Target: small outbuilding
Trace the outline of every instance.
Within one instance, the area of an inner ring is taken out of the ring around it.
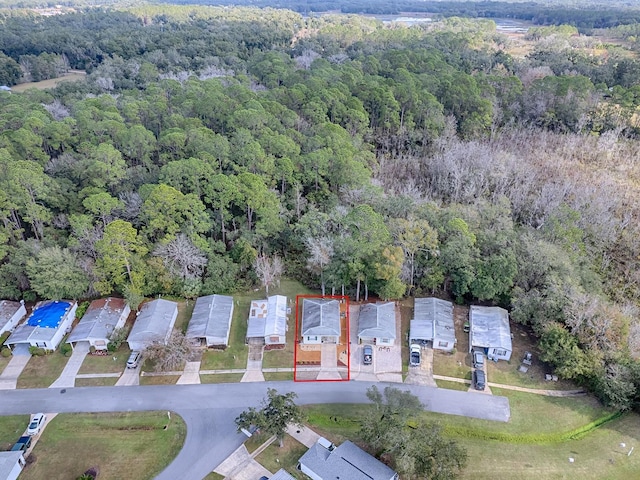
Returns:
[[[425,344],[430,342],[433,348],[445,351],[450,351],[455,347],[456,341],[453,314],[453,303],[444,300],[432,297],[426,298],[416,298],[414,308],[414,317],[410,323],[410,343],[414,343]]]
[[[302,323],[301,329],[302,337],[302,343],[307,344],[338,343],[340,338],[340,305],[339,301],[335,299],[313,298],[304,298],[303,302]]]
[[[21,319],[22,320],[26,315],[26,309],[23,301],[18,302],[7,300],[0,300],[0,335],[6,332],[13,331]]]
[[[187,329],[186,336],[197,341],[202,345],[209,347],[224,347],[228,346],[234,307],[234,302],[233,297],[221,295],[209,295],[207,296],[199,297],[196,301],[194,309]]]
[[[44,350],[55,351],[66,333],[68,333],[75,318],[75,314],[77,307],[77,303],[72,301],[62,300],[46,301],[37,303],[32,313],[24,323],[18,326],[10,336],[5,343],[13,348],[21,344],[46,349]]]
[[[16,480],[22,471],[26,464],[26,462],[21,451],[0,451],[0,480]]]
[[[130,313],[130,307],[124,299],[111,297],[92,301],[82,318],[72,331],[66,341],[74,347],[80,342],[86,342],[97,350],[106,350],[112,334],[114,330],[123,328]]]
[[[371,343],[379,345],[393,345],[396,337],[396,326],[395,303],[390,302],[384,303],[369,303],[362,306],[359,313],[358,322],[358,339],[360,343]]]
[[[360,480],[398,480],[398,474],[389,467],[361,449],[350,441],[346,441],[337,447],[327,440],[321,437],[298,461],[298,469],[303,473],[314,480],[333,480],[337,479]]]
[[[498,360],[509,360],[512,352],[512,341],[508,313],[505,309],[498,307],[471,306],[469,315],[470,323],[470,339],[469,337],[470,350],[481,350],[486,354],[489,359]]]
[[[248,320],[247,339],[262,338],[265,345],[282,345],[286,344],[287,321],[287,296],[275,295],[263,300],[256,300],[251,302],[250,310]]]
[[[144,304],[137,317],[127,340],[130,349],[134,351],[141,351],[155,342],[160,342],[167,343],[174,327],[178,312],[178,303],[162,299],[157,299]]]

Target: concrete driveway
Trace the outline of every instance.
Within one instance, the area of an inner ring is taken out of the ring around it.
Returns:
[[[52,385],[48,388],[54,388],[75,387],[75,378],[79,371],[86,356],[89,352],[89,342],[78,342],[75,347],[72,354],[58,379],[52,383]]]
[[[14,351],[11,359],[0,375],[0,390],[16,389],[17,385],[17,380],[20,375],[26,366],[32,355],[28,351],[28,347],[26,350],[16,347]]]

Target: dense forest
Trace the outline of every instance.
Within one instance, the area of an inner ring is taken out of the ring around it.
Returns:
[[[444,295],[460,303],[481,302],[509,307],[513,320],[530,326],[540,340],[541,358],[554,366],[558,374],[593,389],[605,403],[627,410],[640,401],[640,344],[639,141],[640,74],[635,48],[622,26],[602,33],[626,41],[625,47],[582,35],[572,26],[532,28],[520,41],[499,33],[493,21],[452,18],[410,27],[354,16],[330,15],[308,19],[288,10],[163,6],[140,6],[123,11],[95,10],[48,17],[16,10],[3,15],[0,33],[0,82],[11,85],[30,79],[52,77],[70,68],[87,69],[87,79],[46,91],[0,92],[0,298],[83,298],[114,293],[124,295],[135,308],[145,296],[168,294],[190,297],[243,290],[257,283],[255,264],[282,264],[287,275],[327,291],[392,299],[408,295]]]

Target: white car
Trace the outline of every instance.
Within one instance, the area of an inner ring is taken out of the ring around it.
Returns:
[[[33,436],[39,433],[42,427],[46,421],[46,415],[43,413],[35,414],[28,427],[27,431],[27,435]]]

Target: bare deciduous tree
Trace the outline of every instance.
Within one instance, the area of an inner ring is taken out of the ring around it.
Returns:
[[[173,371],[180,368],[185,362],[189,360],[194,353],[194,347],[190,341],[185,335],[178,331],[174,331],[166,344],[161,341],[156,341],[144,350],[144,357],[149,359],[153,362],[155,371]]]
[[[271,258],[261,253],[256,259],[254,265],[256,274],[262,285],[265,288],[267,297],[269,294],[269,287],[274,284],[279,285],[280,278],[283,272],[283,264],[279,256],[275,255]]]
[[[334,252],[333,241],[331,238],[325,236],[317,238],[307,237],[305,241],[310,255],[307,261],[307,266],[309,270],[316,274],[320,274],[322,295],[325,296],[325,290],[324,271],[330,262]]]
[[[159,244],[154,251],[154,255],[162,258],[165,265],[172,274],[177,276],[184,280],[196,279],[201,277],[207,262],[207,258],[198,247],[195,246],[187,236],[183,234],[179,234],[176,238],[166,244]]]

